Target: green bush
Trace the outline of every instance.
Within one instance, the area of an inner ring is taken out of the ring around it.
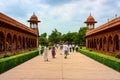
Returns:
[[[16,55],[9,57],[0,59],[0,73],[2,73],[20,64],[38,55],[38,50],[34,50],[34,51],[27,52]]]
[[[115,57],[119,59],[120,59],[120,54],[116,54]]]
[[[93,52],[92,50],[92,52],[88,50],[83,49],[85,50],[81,49],[79,49],[79,52],[91,58],[96,60],[97,61],[106,65],[120,72],[120,59],[118,59],[112,56],[106,55],[101,53]]]
[[[3,58],[10,57],[10,55],[6,54],[3,56]]]
[[[43,54],[44,48],[44,46],[42,46],[41,51],[42,55]]]
[[[93,50],[88,50],[91,51]]]

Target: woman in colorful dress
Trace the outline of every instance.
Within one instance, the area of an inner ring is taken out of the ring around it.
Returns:
[[[55,46],[53,46],[52,49],[52,58],[55,58],[56,52]]]

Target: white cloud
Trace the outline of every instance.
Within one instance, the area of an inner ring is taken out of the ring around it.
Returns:
[[[75,7],[75,5],[73,4],[64,4],[66,5],[55,7],[47,6],[47,8],[45,9],[41,9],[44,11],[39,11],[41,15],[42,13],[43,17],[45,17],[46,19],[46,17],[52,20],[52,21],[56,21],[60,22],[69,21],[72,19],[74,13]]]
[[[40,28],[40,33],[47,32],[49,35],[52,29],[53,30],[55,28],[59,29],[58,32],[60,29],[63,34],[69,31],[78,31],[78,30],[80,27],[85,25],[84,22],[91,12],[94,17],[96,21],[98,21],[97,27],[98,26],[106,22],[108,18],[113,18],[115,14],[118,14],[118,16],[120,15],[119,10],[120,5],[120,1],[118,0],[112,1],[114,0],[74,0],[62,2],[58,1],[58,5],[53,2],[53,1],[51,2],[47,0],[45,0],[49,2],[46,5],[43,0],[10,0],[6,1],[4,0],[0,0],[0,11],[4,13],[9,16],[11,16],[15,19],[29,26],[29,23],[25,22],[29,19],[33,13],[34,12],[42,22],[39,24]],[[64,31],[61,30],[63,29],[64,27]],[[61,0],[63,1],[65,0]],[[114,8],[113,6],[114,4]]]

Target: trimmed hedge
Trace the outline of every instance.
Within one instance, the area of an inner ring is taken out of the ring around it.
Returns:
[[[38,55],[38,50],[34,50],[34,51],[27,52],[19,54],[9,57],[0,59],[0,73],[2,73],[20,64]]]
[[[41,54],[43,54],[44,48],[44,46],[42,46],[41,50]]]
[[[84,49],[79,49],[79,52],[97,61],[110,67],[120,72],[120,59],[118,59],[112,56],[107,55],[100,53],[94,52]]]

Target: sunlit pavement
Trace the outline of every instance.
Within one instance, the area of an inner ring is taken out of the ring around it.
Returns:
[[[67,59],[64,59],[64,54],[60,55],[59,51],[58,49],[55,60],[54,58],[53,60],[51,54],[50,50],[49,53],[48,59],[50,60],[48,62],[44,62],[43,57],[44,56],[40,55],[18,66],[8,71],[1,74],[0,75],[0,80],[120,80],[120,73],[102,64],[98,63],[98,62],[91,59],[79,53],[75,52],[73,52],[69,54]]]

